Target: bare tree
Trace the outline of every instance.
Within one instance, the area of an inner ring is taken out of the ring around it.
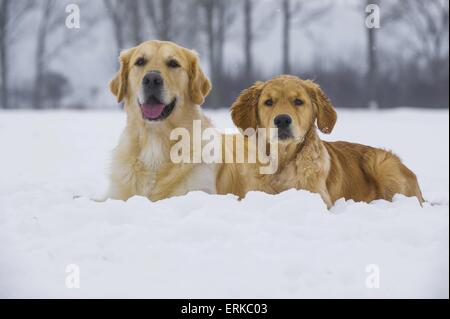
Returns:
[[[426,1],[414,0],[398,2],[398,7],[400,20],[407,24],[412,32],[410,32],[403,38],[406,49],[410,51],[415,59],[420,63],[424,64],[426,68],[430,68],[432,76],[448,71],[448,62],[449,48],[448,44],[449,38],[449,0],[430,0]]]
[[[378,48],[377,35],[378,29],[374,26],[366,26],[367,42],[367,59],[368,65],[366,78],[367,98],[367,106],[370,108],[378,108],[378,104],[377,100],[378,96],[377,88],[378,84],[378,57],[377,52]],[[366,0],[366,6],[373,5],[379,5],[379,0]]]
[[[1,107],[6,109],[10,108],[9,95],[9,69],[10,63],[9,59],[10,55],[10,50],[17,39],[17,33],[21,24],[33,5],[32,2],[16,0],[0,0],[0,79],[1,83],[0,92],[1,99],[0,100]]]
[[[124,33],[126,22],[127,3],[126,1],[114,0],[103,0],[105,6],[107,10],[108,16],[111,22],[113,27],[113,31],[117,49],[120,51],[125,47]]]
[[[216,44],[217,44],[216,55],[216,62],[215,71],[220,80],[222,78],[224,69],[224,50],[226,41],[227,33],[227,28],[234,18],[234,14],[231,14],[230,9],[230,3],[225,4],[225,1],[218,1],[217,8],[217,36],[216,34],[217,39]]]
[[[255,17],[255,12],[257,9],[262,7],[260,1],[252,0],[244,0],[242,4],[242,12],[244,32],[242,38],[243,42],[244,66],[242,72],[244,75],[244,79],[248,82],[254,81],[255,74],[254,63],[254,54],[253,49],[256,43],[262,39],[266,39],[268,34],[273,30],[273,11],[279,4],[270,4],[267,9],[258,11],[258,18]],[[240,32],[237,36],[241,36]]]
[[[215,59],[216,54],[215,51],[216,47],[215,42],[214,17],[215,7],[215,0],[199,0],[199,3],[204,13],[205,19],[205,31],[207,38],[207,44],[210,72],[214,75],[214,68],[216,64]]]
[[[185,0],[181,1],[175,0],[143,0],[143,10],[149,18],[150,33],[159,40],[166,41],[171,41],[178,42],[186,46],[196,43],[198,31],[202,28],[200,26],[201,22],[198,18],[200,9],[198,5],[198,0]],[[183,14],[176,14],[179,12],[183,12]]]
[[[8,87],[8,78],[9,72],[8,65],[7,39],[7,28],[9,13],[9,9],[11,2],[10,0],[3,0],[0,4],[0,57],[1,75],[0,73],[1,81],[1,91],[0,89],[1,97],[1,101],[2,107],[6,109],[9,108],[9,103],[8,94],[9,96]]]
[[[34,108],[39,109],[43,109],[43,94],[46,84],[45,80],[49,78],[45,76],[49,72],[48,67],[55,59],[59,57],[62,52],[83,39],[88,39],[88,35],[80,30],[70,30],[65,27],[65,10],[60,1],[54,0],[42,0],[37,8],[40,15],[40,20],[37,27],[36,47],[35,56],[35,73],[33,99]],[[83,20],[84,26],[89,25],[82,30],[89,30],[89,26],[92,26],[99,20],[94,17],[84,16]],[[88,1],[78,3],[87,5]]]
[[[55,0],[46,0],[42,2],[41,8],[42,14],[40,23],[38,27],[37,42],[36,56],[35,57],[36,61],[36,65],[34,87],[34,96],[33,100],[35,108],[40,109],[43,107],[42,102],[42,97],[43,81],[45,69],[45,57],[47,49],[47,38],[52,29],[56,23],[55,19],[51,19],[53,10],[56,2]]]
[[[291,73],[291,59],[290,55],[291,51],[291,32],[294,25],[300,28],[305,28],[320,19],[330,8],[330,3],[326,1],[315,2],[306,0],[282,0],[281,10],[282,14],[282,48],[283,56],[282,69],[285,74]]]
[[[155,32],[158,39],[163,40],[174,40],[174,20],[172,15],[173,13],[175,4],[173,0],[145,0],[146,13],[150,16],[153,28]]]
[[[283,65],[282,67],[283,73],[287,74],[291,73],[290,55],[291,49],[290,44],[291,46],[291,31],[292,27],[291,23],[292,13],[291,4],[291,0],[283,0],[282,7],[283,22],[282,35],[282,42],[283,40],[282,49],[283,55],[282,60]]]
[[[131,19],[132,33],[132,37],[134,42],[134,45],[137,45],[142,42],[143,38],[142,32],[143,26],[142,20],[141,17],[141,7],[142,3],[138,0],[133,0],[135,1],[129,1],[127,2],[129,7],[130,7]]]
[[[147,34],[146,30],[149,30],[149,26],[143,16],[144,12],[148,11],[148,12],[152,22],[154,16],[159,18],[159,15],[148,9],[154,6],[154,0],[135,0],[131,1],[115,0],[103,0],[103,3],[106,9],[107,15],[113,28],[113,35],[116,43],[117,51],[119,52],[128,46],[136,46],[142,42]],[[156,22],[152,27],[158,25]]]
[[[380,47],[378,38],[383,35],[379,33],[388,29],[389,33],[385,36],[394,37],[401,46],[401,57],[397,57],[397,72],[401,73],[408,78],[407,72],[412,72],[417,75],[402,81],[403,89],[399,90],[404,95],[411,96],[412,94],[408,88],[422,79],[433,80],[436,91],[442,83],[448,83],[448,35],[449,13],[448,0],[431,0],[427,1],[415,0],[402,1],[368,0],[365,5],[374,4],[381,5],[381,29],[367,28],[367,55],[366,94],[365,101],[369,107],[378,106],[381,92],[380,88],[383,84],[380,78],[382,74],[378,63]],[[405,62],[405,53],[410,53],[410,60]],[[390,70],[391,76],[394,70]],[[358,5],[358,10],[362,9]],[[400,67],[401,62],[404,66]]]
[[[254,6],[253,0],[244,0],[243,6],[244,18],[244,45],[245,67],[245,73],[249,80],[251,79],[253,74],[253,61],[252,50],[254,42],[253,29],[253,15],[252,17],[253,9],[253,4]]]
[[[379,61],[379,41],[378,41],[380,29],[374,26],[368,26],[365,22],[366,34],[367,70],[366,75],[366,103],[369,108],[379,108],[378,97],[379,73],[380,73],[378,59]],[[401,10],[396,2],[381,0],[365,0],[364,8],[358,5],[357,10],[365,9],[361,10],[366,14],[368,14],[367,10],[370,5],[376,5],[380,8],[381,6],[380,21],[384,27],[394,22],[400,18]]]
[[[224,67],[224,51],[229,27],[235,19],[236,15],[232,5],[223,1],[215,0],[197,0],[200,6],[204,15],[205,22],[203,30],[206,35],[207,41],[208,54],[211,77],[214,84],[218,85],[223,77]],[[220,99],[221,91],[216,89],[211,98],[216,104]]]

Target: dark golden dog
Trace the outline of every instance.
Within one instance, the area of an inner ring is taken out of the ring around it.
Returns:
[[[342,198],[349,200],[368,202],[379,199],[391,201],[396,194],[402,194],[410,197],[415,196],[423,204],[423,198],[415,174],[406,167],[397,156],[390,152],[362,145],[343,142],[330,143],[321,140],[317,132],[317,127],[325,134],[331,134],[337,120],[337,115],[330,101],[318,85],[311,81],[305,81],[293,76],[282,76],[264,83],[259,82],[243,92],[233,105],[231,110],[234,123],[241,129],[254,128],[278,128],[276,136],[268,136],[268,142],[275,139],[278,141],[279,153],[278,171],[272,175],[260,175],[251,164],[239,170],[244,177],[244,189],[240,192],[244,194],[249,191],[259,190],[274,194],[290,189],[301,189],[320,194],[329,208],[338,200]]]

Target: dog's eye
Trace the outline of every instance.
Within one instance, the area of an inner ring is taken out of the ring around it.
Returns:
[[[142,58],[137,59],[135,63],[136,66],[144,66],[146,63],[147,62],[145,58],[141,57]]]
[[[179,68],[180,66],[179,62],[173,59],[172,59],[167,62],[167,66],[171,68]]]
[[[294,102],[295,105],[298,106],[302,106],[304,103],[304,101],[300,99],[295,99]]]
[[[267,99],[269,100],[266,100],[264,104],[265,104],[265,105],[270,107],[274,105],[274,103],[272,99]]]

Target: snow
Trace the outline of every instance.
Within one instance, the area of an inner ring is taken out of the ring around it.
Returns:
[[[369,204],[339,201],[329,212],[318,195],[300,191],[291,191],[275,196],[252,192],[242,203],[232,196],[223,197],[197,193],[156,203],[137,197],[127,202],[110,201],[100,204],[88,200],[106,190],[109,155],[126,123],[122,112],[0,112],[0,297],[77,298],[87,297],[162,298],[441,298],[449,298],[449,111],[428,111],[403,108],[392,111],[361,111],[339,110],[340,117],[335,132],[326,139],[340,139],[393,149],[417,175],[428,203],[422,209],[415,200],[398,196],[393,203],[379,201]],[[72,264],[79,266],[80,289],[66,288],[66,267]],[[232,127],[227,111],[208,112],[218,127]],[[374,274],[366,272],[372,264],[379,272],[379,288],[368,288],[366,282]]]

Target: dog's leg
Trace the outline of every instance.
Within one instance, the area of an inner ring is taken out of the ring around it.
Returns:
[[[416,175],[407,167],[402,162],[399,157],[392,153],[378,149],[376,152],[368,153],[364,165],[364,170],[377,184],[379,196],[385,200],[392,201],[396,194],[401,194],[408,197],[416,197],[421,205],[425,202],[418,183]]]
[[[106,194],[98,197],[90,198],[90,200],[99,203],[103,203],[109,200],[113,200],[126,201],[132,197],[132,195],[124,190],[123,189],[121,190],[117,187],[110,186],[108,192],[107,190]]]
[[[323,200],[327,206],[328,209],[331,209],[334,205],[333,201],[331,200],[331,196],[330,196],[328,191],[326,190],[324,191],[320,191],[319,193]]]
[[[164,164],[160,169],[157,177],[150,194],[147,196],[153,201],[157,201],[165,199],[176,196],[180,196],[185,195],[190,191],[183,183],[188,177],[193,168],[193,164]]]

